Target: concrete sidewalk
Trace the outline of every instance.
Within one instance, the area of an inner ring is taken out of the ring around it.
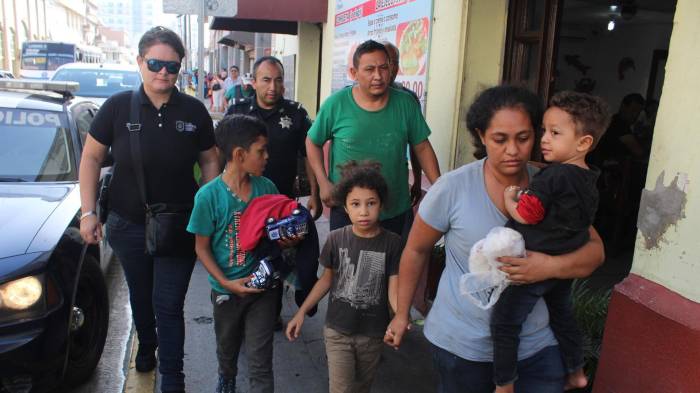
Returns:
[[[274,340],[274,353],[275,391],[279,393],[319,393],[328,391],[328,373],[322,332],[326,310],[326,298],[319,305],[319,312],[312,318],[306,318],[301,336],[296,342],[289,342],[282,332],[276,332]],[[191,282],[185,306],[187,337],[185,347],[185,368],[187,392],[214,393],[217,382],[217,367],[211,305],[209,298],[210,289],[206,281],[207,274],[201,264],[197,264]],[[376,393],[410,393],[435,392],[435,380],[429,345],[423,336],[421,326],[414,326],[413,330],[408,334],[400,350],[396,351],[386,346],[372,390]],[[239,373],[237,383],[237,392],[249,392],[247,365],[244,350],[239,358]],[[285,289],[282,316],[286,323],[298,309],[294,302],[293,291]],[[321,242],[324,242],[328,232],[328,220],[322,217],[317,223]]]

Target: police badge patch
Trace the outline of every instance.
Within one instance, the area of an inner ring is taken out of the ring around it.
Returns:
[[[197,127],[193,124],[188,122],[182,121],[176,121],[175,124],[176,131],[181,132],[192,132],[196,131]]]
[[[285,115],[280,118],[279,125],[284,129],[290,129],[292,125],[292,121],[290,117]]]

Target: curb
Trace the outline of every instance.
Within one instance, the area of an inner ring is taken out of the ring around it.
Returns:
[[[132,336],[131,344],[128,350],[130,360],[129,362],[124,385],[123,393],[153,393],[155,389],[156,376],[155,375],[157,368],[149,372],[145,373],[137,372],[135,368],[135,361],[138,345],[138,339],[135,333]]]

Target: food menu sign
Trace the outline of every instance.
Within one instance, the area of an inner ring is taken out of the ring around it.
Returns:
[[[396,81],[415,92],[420,98],[423,105],[425,101],[425,88],[428,64],[428,55],[429,39],[432,10],[432,0],[336,0],[335,29],[335,42],[333,52],[333,67],[332,90],[336,91],[353,83],[348,69],[352,62],[352,55],[358,44],[369,39],[392,42],[399,48],[400,54],[399,70]]]

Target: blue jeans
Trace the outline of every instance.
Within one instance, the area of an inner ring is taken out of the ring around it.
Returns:
[[[493,393],[495,386],[493,380],[493,362],[476,362],[466,360],[432,344],[434,362],[438,375],[438,393]],[[557,346],[551,346],[545,348],[529,358],[518,361],[519,378],[515,383],[515,391],[519,393],[563,393],[566,372]]]
[[[185,390],[183,366],[185,331],[184,314],[183,310],[185,298],[195,261],[194,252],[191,256],[175,257],[153,257],[145,254],[145,242],[144,225],[132,223],[111,211],[106,222],[107,230],[107,239],[121,263],[129,289],[131,309],[139,341],[139,345],[146,348],[158,346],[159,371],[161,375],[161,392],[181,392]]]

